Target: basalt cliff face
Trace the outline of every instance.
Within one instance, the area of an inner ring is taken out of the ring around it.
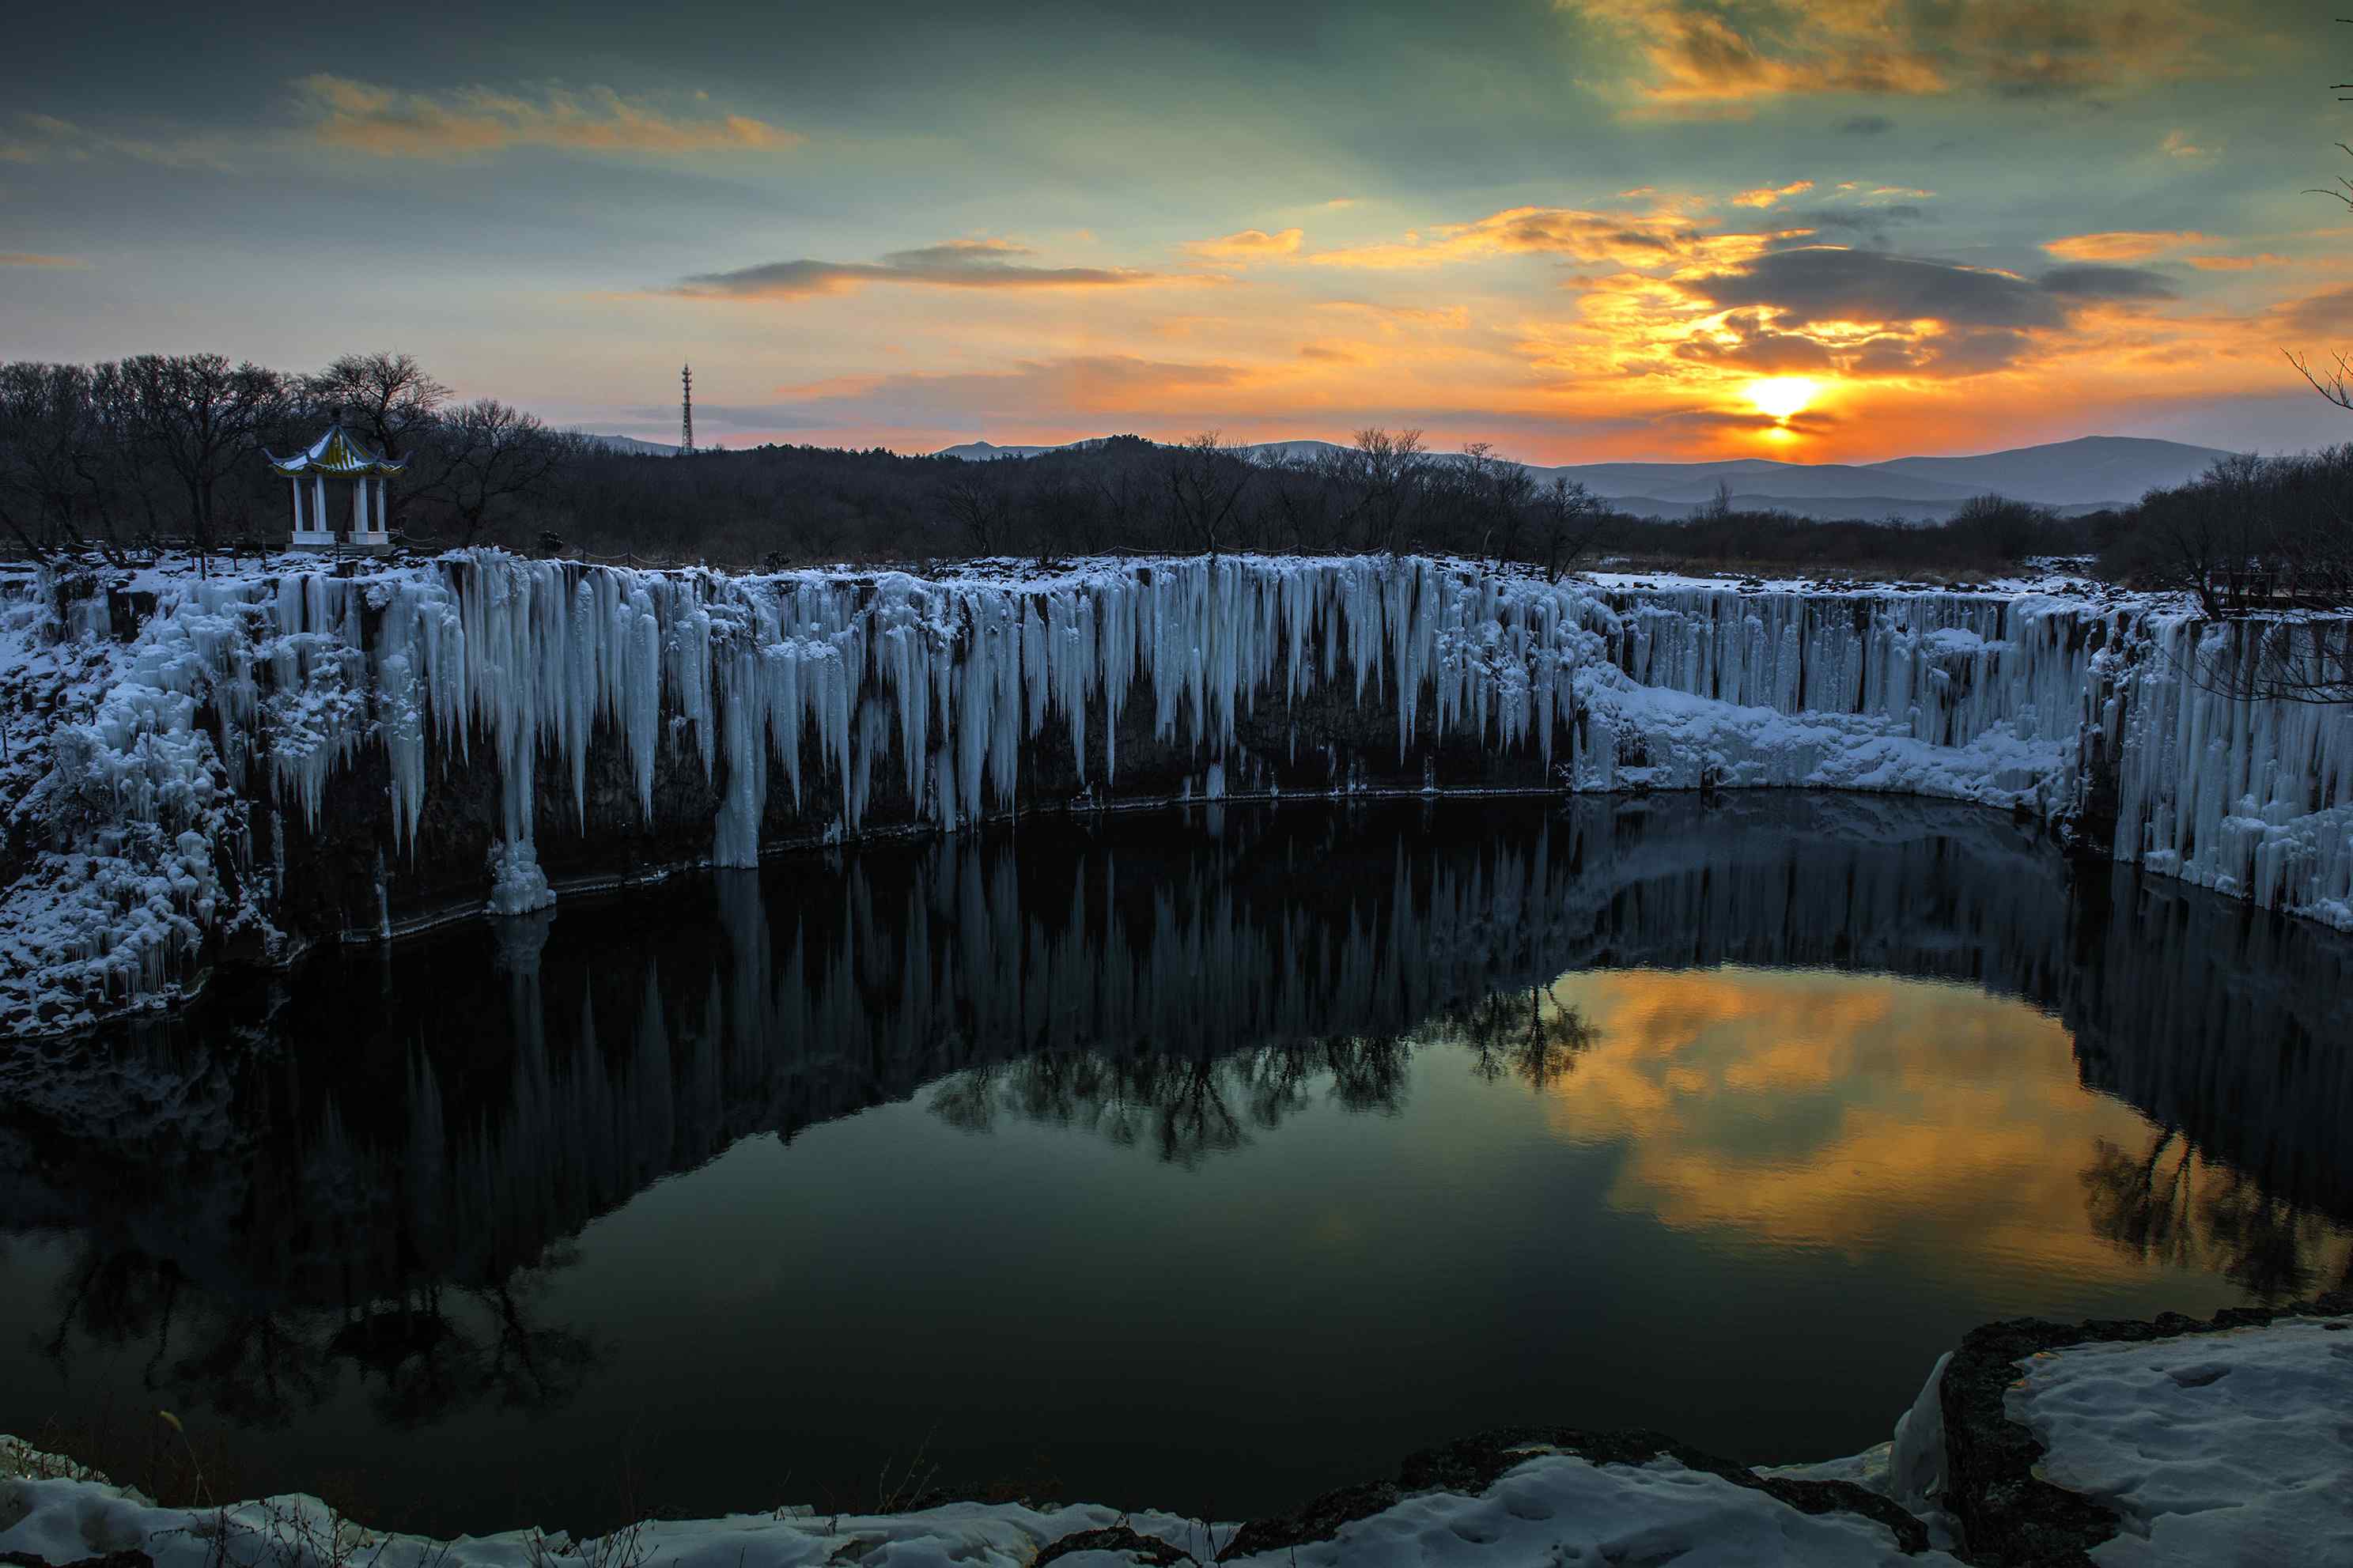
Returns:
[[[1437,559],[1208,559],[1097,562],[1054,573],[727,574],[628,571],[472,552],[347,576],[295,567],[202,580],[147,574],[118,583],[17,578],[0,605],[0,698],[8,727],[0,904],[0,1028],[47,1032],[177,997],[219,962],[284,962],[321,941],[382,939],[454,912],[527,912],[566,889],[692,865],[748,866],[774,849],[897,831],[953,831],[994,816],[1171,800],[1430,790],[1592,792],[1792,785],[1944,795],[2034,815],[2080,847],[2263,905],[2353,928],[2353,709],[2228,696],[2248,633],[2158,600],[2055,592],[1941,592],[1540,578]]]

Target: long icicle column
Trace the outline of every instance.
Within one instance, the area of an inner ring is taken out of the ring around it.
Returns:
[[[0,628],[0,679],[13,688],[9,884],[0,897],[0,1027],[57,1028],[178,994],[219,956],[280,962],[311,942],[375,933],[459,906],[516,913],[551,901],[549,876],[613,876],[678,864],[754,865],[765,847],[915,826],[944,831],[1029,807],[1378,788],[1607,790],[1799,785],[1930,794],[2037,813],[2151,870],[2353,929],[2353,709],[2235,699],[2199,669],[2229,670],[2244,637],[2163,600],[2037,593],[1759,590],[1685,582],[1561,581],[1419,557],[1111,561],[1033,575],[654,573],[469,552],[351,578],[312,569],[153,583],[153,610],[126,616],[46,580],[18,579]]]

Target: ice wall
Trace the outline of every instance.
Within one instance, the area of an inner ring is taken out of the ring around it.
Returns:
[[[364,763],[383,780],[374,903],[344,929],[388,930],[402,868],[445,850],[425,820],[434,794],[490,781],[497,823],[483,877],[490,908],[511,914],[549,902],[543,829],[607,834],[675,812],[656,780],[681,768],[715,805],[687,855],[725,867],[754,864],[765,845],[915,823],[944,830],[1028,806],[1159,797],[1498,784],[1578,791],[1799,784],[1934,795],[2063,816],[2104,786],[2116,803],[2115,854],[2266,905],[2353,926],[2353,711],[2243,700],[2195,678],[2183,651],[2196,642],[2226,666],[2231,635],[2152,600],[2098,603],[2074,595],[1738,589],[1718,584],[1542,579],[1421,558],[1232,558],[1097,563],[1050,574],[726,574],[616,570],[475,552],[349,578],[313,569],[153,584],[159,605],[132,638],[58,687],[47,770],[16,803],[26,848],[0,910],[0,1026],[59,1027],[186,983],[223,928],[245,929],[268,957],[314,933],[280,932],[287,824],[316,829],[324,800]],[[41,646],[102,640],[86,615],[0,647],[0,679],[31,679]],[[597,747],[620,756],[631,786],[617,807],[589,785]],[[541,822],[553,799],[571,821]]]
[[[2344,929],[2353,929],[2353,704],[2250,699],[2242,695],[2251,668],[2269,670],[2254,645],[2257,629],[2244,623],[2216,625],[2179,614],[2151,617],[2142,636],[2105,657],[2084,742],[2087,762],[2105,754],[2113,768],[2119,805],[2112,849],[2116,858],[2268,907],[2284,908]]]

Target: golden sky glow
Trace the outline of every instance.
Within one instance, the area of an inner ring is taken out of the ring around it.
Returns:
[[[15,354],[67,359],[205,346],[295,368],[367,346],[413,351],[466,394],[506,396],[567,424],[664,437],[679,361],[692,360],[708,436],[926,449],[965,438],[1049,443],[1108,433],[1335,438],[1377,422],[1537,461],[1765,454],[1816,462],[1979,449],[2097,433],[2156,435],[2224,447],[2301,447],[2353,434],[2302,386],[2281,355],[2353,346],[2353,220],[2313,190],[2340,173],[2353,115],[2327,90],[2353,63],[2353,31],[2289,0],[2097,0],[1923,6],[1896,0],[1493,0],[1455,8],[1103,5],[1085,26],[919,4],[883,30],[869,10],[821,5],[776,12],[694,0],[654,13],[588,8],[559,28],[485,15],[460,49],[341,13],[246,11],[205,19],[155,6],[130,55],[84,13],[44,13],[19,29],[0,132],[0,300]]]

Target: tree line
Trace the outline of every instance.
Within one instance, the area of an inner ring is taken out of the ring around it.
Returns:
[[[489,397],[460,403],[408,354],[347,354],[317,373],[290,374],[211,353],[137,355],[93,365],[16,362],[0,364],[0,531],[19,552],[37,558],[90,550],[119,562],[133,549],[184,545],[198,554],[259,551],[280,544],[291,513],[286,480],[271,473],[264,456],[300,452],[332,420],[407,468],[387,494],[392,526],[462,543],[486,535],[514,508],[544,489],[575,442],[513,406]]]
[[[212,354],[142,355],[90,366],[20,362],[0,365],[0,531],[24,555],[126,552],[168,544],[206,553],[277,548],[289,524],[287,489],[262,456],[297,451],[332,419],[409,468],[388,489],[391,526],[417,549],[492,542],[513,549],[744,566],[904,563],[980,555],[1053,560],[1100,552],[1434,552],[1510,564],[1554,577],[1605,558],[1631,568],[1952,577],[1995,574],[2038,558],[2064,557],[2110,581],[2191,592],[2210,613],[2353,604],[2353,445],[2295,457],[2240,457],[2123,509],[2071,517],[2000,496],[1978,497],[1944,523],[1831,521],[1736,507],[1727,492],[1686,520],[1627,515],[1572,479],[1539,477],[1481,443],[1438,452],[1416,430],[1364,429],[1348,444],[1240,448],[1208,432],[1171,445],[1123,435],[1026,458],[987,461],[788,446],[697,452],[683,459],[627,452],[603,438],[554,429],[495,398],[462,402],[409,355],[349,354],[314,374],[287,374]]]

